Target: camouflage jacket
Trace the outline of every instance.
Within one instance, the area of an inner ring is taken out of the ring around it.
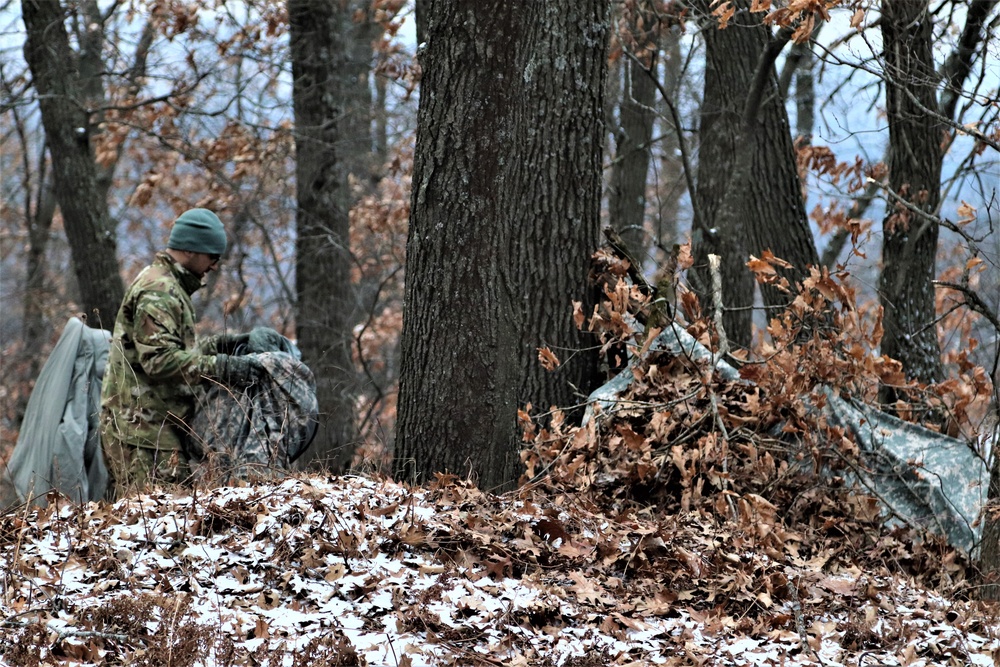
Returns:
[[[181,448],[181,437],[206,378],[215,376],[219,337],[214,336],[198,341],[195,334],[195,314],[191,295],[201,287],[201,280],[181,266],[166,253],[161,253],[137,277],[127,290],[116,319],[101,395],[101,436],[104,443],[114,439],[120,444],[138,447],[174,450]]]

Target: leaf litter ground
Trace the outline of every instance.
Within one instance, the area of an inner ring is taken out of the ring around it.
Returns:
[[[646,509],[610,515],[584,496],[531,487],[498,498],[446,477],[424,490],[373,478],[304,476],[280,481],[176,495],[156,493],[108,504],[78,507],[59,502],[30,513],[10,513],[0,519],[3,577],[0,664],[290,665],[995,665],[1000,657],[1000,626],[994,613],[972,602],[949,598],[896,568],[874,567],[835,548],[808,549],[802,544],[779,551],[703,512],[668,513]]]

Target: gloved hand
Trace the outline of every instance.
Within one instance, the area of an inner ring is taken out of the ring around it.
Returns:
[[[217,348],[223,353],[230,355],[237,354],[239,346],[244,346],[248,344],[251,334],[243,333],[241,334],[223,334],[219,336]]]
[[[263,367],[257,359],[247,356],[233,356],[219,353],[216,357],[216,370],[217,376],[221,381],[230,386],[243,385],[250,385],[264,379],[266,373]]]
[[[266,327],[257,327],[250,332],[248,343],[248,349],[250,353],[258,353],[276,351],[288,352],[290,347],[286,338],[273,329]]]

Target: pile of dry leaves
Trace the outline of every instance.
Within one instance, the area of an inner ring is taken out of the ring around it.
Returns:
[[[498,498],[453,479],[442,478],[429,490],[415,490],[383,479],[308,477],[186,495],[152,494],[110,505],[69,506],[57,501],[40,510],[0,518],[0,548],[5,566],[2,577],[0,665],[569,665],[993,665],[1000,656],[1000,622],[974,603],[951,599],[892,572],[900,567],[872,567],[874,549],[895,550],[894,557],[916,562],[927,557],[872,529],[871,546],[860,550],[849,535],[816,545],[780,524],[764,501],[740,503],[744,511],[771,518],[753,530],[694,511],[676,514],[649,509],[612,515],[577,494],[548,495],[535,486]]]

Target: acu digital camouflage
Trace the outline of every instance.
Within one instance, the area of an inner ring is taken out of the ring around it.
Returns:
[[[310,369],[293,353],[272,351],[252,355],[264,368],[266,375],[263,380],[240,391],[216,384],[210,388],[191,421],[188,445],[197,477],[206,478],[222,483],[245,478],[250,474],[268,474],[288,469],[307,447],[315,434],[318,411],[314,377]]]
[[[198,341],[195,335],[195,314],[191,295],[201,287],[201,280],[164,253],[159,253],[152,264],[142,271],[128,289],[117,315],[101,396],[101,438],[106,450],[116,451],[123,446],[171,451],[182,450],[181,430],[194,411],[197,395],[203,391],[204,378],[216,375],[216,357],[221,337],[214,336]]]

